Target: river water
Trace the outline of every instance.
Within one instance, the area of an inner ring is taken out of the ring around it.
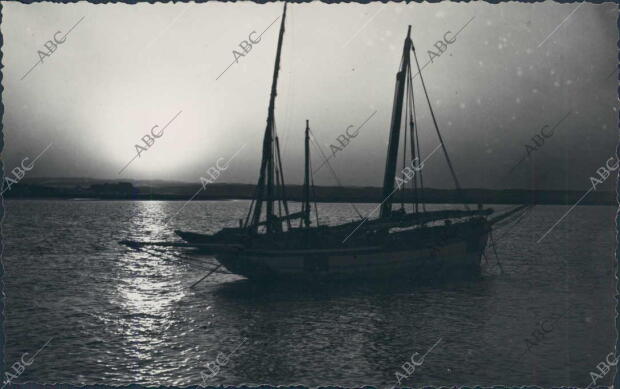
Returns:
[[[249,207],[248,201],[197,201],[187,204],[177,201],[51,201],[5,200],[4,238],[6,363],[9,367],[27,352],[26,360],[51,339],[16,381],[21,382],[122,385],[132,383],[151,385],[289,384],[393,387],[403,364],[415,353],[423,354],[436,345],[412,375],[402,381],[402,385],[589,385],[591,372],[614,348],[615,239],[615,206],[578,206],[538,244],[538,239],[569,209],[563,206],[538,206],[516,226],[495,230],[498,258],[505,272],[501,275],[494,252],[489,247],[482,280],[414,286],[404,282],[352,283],[316,288],[252,284],[235,275],[215,274],[192,290],[188,288],[216,262],[210,257],[179,256],[176,251],[135,252],[118,245],[119,239],[172,240],[174,228],[208,232],[235,225]],[[327,222],[349,221],[355,216],[349,204],[319,204],[319,212]],[[206,366],[221,354],[231,354],[228,361],[214,377]],[[544,337],[531,346],[526,341],[541,325],[544,320]],[[614,371],[597,381],[596,385],[609,385]],[[375,208],[375,204],[356,205],[365,215]]]

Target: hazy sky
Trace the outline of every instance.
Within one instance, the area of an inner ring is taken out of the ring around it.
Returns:
[[[532,187],[548,189],[588,189],[589,178],[612,154],[618,139],[617,122],[617,6],[613,4],[510,3],[495,5],[480,2],[427,4],[289,4],[276,107],[276,118],[287,182],[301,183],[305,118],[325,150],[351,125],[358,126],[376,111],[354,140],[331,160],[344,185],[381,185],[395,80],[407,26],[413,25],[413,40],[422,66],[429,60],[428,50],[450,30],[449,38],[469,22],[449,48],[422,72],[450,155],[464,187]],[[271,26],[252,49],[215,80],[234,61],[233,52],[253,31],[260,35],[282,12],[282,2],[263,5],[244,3],[106,5],[37,3],[32,5],[3,2],[4,162],[8,171],[27,156],[31,159],[52,143],[31,172],[30,176],[159,179],[197,182],[220,156],[227,159],[245,145],[220,178],[220,182],[256,182],[280,20]],[[427,154],[438,145],[418,78],[414,81],[423,149]],[[452,187],[444,160],[438,151],[425,163],[425,185],[433,187]],[[503,182],[497,183],[526,153],[525,145],[546,125],[552,126],[565,117],[550,139]],[[119,176],[118,171],[136,155],[135,144],[157,124],[160,129],[181,111],[162,136]],[[37,63],[47,41],[62,37],[75,25],[62,44],[22,78]],[[326,167],[315,178],[319,185],[336,184]],[[315,152],[314,166],[321,164]]]

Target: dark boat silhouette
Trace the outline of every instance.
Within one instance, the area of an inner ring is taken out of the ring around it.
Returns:
[[[305,167],[303,200],[300,212],[289,213],[279,143],[275,127],[275,105],[282,44],[285,28],[287,4],[285,3],[280,28],[258,181],[253,200],[246,218],[235,228],[225,228],[213,235],[179,230],[174,232],[187,243],[159,242],[122,242],[133,247],[152,245],[190,247],[214,256],[221,265],[231,272],[252,279],[277,279],[298,280],[409,277],[441,278],[464,274],[475,275],[480,273],[481,259],[494,223],[524,210],[528,206],[520,206],[489,219],[493,209],[471,209],[464,203],[464,210],[454,209],[428,212],[424,203],[418,201],[424,190],[420,147],[415,109],[410,55],[412,52],[440,145],[433,152],[441,147],[457,189],[461,194],[461,188],[438,127],[413,45],[410,25],[405,39],[401,63],[397,74],[390,130],[379,217],[371,220],[360,216],[361,220],[337,225],[320,225],[315,203],[315,223],[311,221],[313,184],[310,153],[311,132],[307,120],[305,135]],[[412,212],[406,212],[403,202],[400,209],[394,209],[392,198],[396,191],[405,189],[408,183],[410,187]],[[396,175],[403,116],[404,121],[403,161],[402,178]]]

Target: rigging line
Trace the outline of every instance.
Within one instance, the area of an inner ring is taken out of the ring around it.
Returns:
[[[329,162],[324,153],[322,149],[316,140],[314,139],[315,137],[311,129],[309,131],[311,135],[311,139],[316,148],[318,149],[322,156],[324,161],[328,166],[338,185],[342,188],[343,188],[343,186],[335,171]],[[354,204],[349,202],[349,203],[355,211],[360,219],[364,219],[360,212],[359,211],[355,206]]]
[[[499,236],[496,240],[498,242],[501,240],[511,232],[522,220],[530,214],[533,208],[528,208],[526,211],[517,216],[515,220],[511,221],[509,221],[509,226],[505,233]]]
[[[367,221],[368,221],[370,216],[378,209],[380,208],[382,204],[386,201],[395,193],[398,188],[396,188],[376,207],[361,221],[358,225],[342,242],[342,243],[346,242],[349,238],[351,236]],[[427,159],[428,160],[440,147],[440,145],[437,145],[433,151],[422,161],[420,165],[423,166]]]
[[[248,228],[249,220],[252,214],[255,204],[255,200],[257,199],[259,187],[257,184],[254,189],[254,193],[252,197],[251,203],[247,214],[243,225],[243,228]]]
[[[409,112],[409,108],[408,104],[406,104],[405,109],[405,125],[403,137],[404,137],[403,144],[403,166],[402,171],[404,172],[406,167],[407,149],[407,122],[406,118],[407,118]],[[400,195],[401,204],[401,208],[403,211],[405,207],[404,204],[406,192],[406,184],[401,187],[403,188],[402,189]]]
[[[276,192],[275,196],[277,196],[282,197],[280,181],[280,176],[278,168],[276,163],[275,172],[275,182],[277,194]],[[277,200],[278,208],[278,217],[280,220],[279,222],[281,227],[282,210],[281,201]]]
[[[275,147],[273,159],[274,157],[275,186],[274,199],[277,203],[278,207],[278,220],[279,218],[278,226],[278,230],[282,229],[281,228],[282,222],[281,217],[282,219],[282,210],[281,201],[277,198],[281,198],[282,196],[280,180],[280,172],[278,167],[279,165],[277,162],[277,157],[279,154]],[[275,135],[274,142],[277,141],[277,135]],[[275,124],[274,126],[274,135],[275,133]]]
[[[285,118],[285,123],[286,127],[283,136],[283,141],[282,145],[284,149],[283,155],[286,156],[287,148],[287,143],[289,139],[288,134],[289,136],[291,125],[291,117],[294,116],[296,104],[295,103],[295,96],[293,88],[292,75],[295,69],[294,70],[295,61],[290,61],[288,74],[288,88],[285,102],[287,100]],[[293,44],[287,44],[287,46],[292,46],[286,49],[287,53],[291,52],[288,56],[288,58],[295,58],[294,51],[293,53],[295,38],[294,31],[294,12],[289,15],[289,23],[288,21],[290,32],[287,41]]]
[[[430,101],[423,77],[420,72],[420,78],[427,101],[429,106],[429,110],[439,139],[448,165],[455,183],[457,190],[463,201],[463,204],[466,210],[470,210],[469,206],[464,202],[465,199],[459,182],[446,149],[443,139],[439,130],[435,115],[431,105]],[[416,52],[412,44],[412,49],[418,70],[420,70]]]
[[[487,264],[488,266],[489,260],[488,262],[488,258],[484,251],[482,252],[482,256],[483,256],[485,260],[485,264]]]
[[[338,176],[326,157],[322,149],[318,143],[314,138],[314,135],[310,129],[310,132],[312,135],[311,139],[313,143],[323,157],[324,161],[323,162],[327,164],[339,187],[343,188],[343,186]],[[355,205],[349,202],[349,203],[355,211],[359,217],[363,219],[362,215],[359,211],[355,206]]]
[[[218,269],[222,266],[221,264],[219,265],[204,276],[200,279],[194,283],[188,288],[192,289],[193,288],[199,283],[205,279],[210,275],[214,273],[217,269]]]
[[[278,215],[281,219],[283,214],[282,211],[282,207],[283,201],[282,203],[282,198],[284,198],[284,194],[283,189],[281,177],[281,172],[282,171],[277,168],[276,167],[276,171],[278,175],[277,178],[277,183],[278,193],[279,199],[277,200],[278,202]],[[279,225],[281,228],[281,220]],[[287,222],[290,223],[290,221]]]
[[[184,265],[195,267],[201,270],[208,271],[213,270],[213,267],[209,268],[204,266],[215,266],[218,264],[209,264],[199,260],[195,258],[189,257],[180,253],[171,253],[164,250],[153,248],[142,248],[141,251],[153,257],[159,257],[169,262],[167,263],[172,263],[173,260],[178,262],[179,264]],[[233,273],[227,272],[214,272],[217,274],[231,274]],[[167,258],[163,256],[168,256]]]
[[[413,87],[413,79],[410,71],[409,76],[409,82],[411,90],[411,95],[413,111],[414,130],[417,156],[422,161],[422,155],[420,150],[419,133],[419,126],[417,120],[417,116],[415,108],[415,99]],[[422,208],[423,212],[426,212],[426,206],[424,196],[423,171],[421,170],[419,171],[420,187],[420,196],[418,199],[418,203],[420,198],[422,198]]]
[[[217,261],[212,257],[207,257],[212,259],[214,260],[206,259],[201,259],[202,254],[198,253],[198,255],[191,256],[180,253],[175,254],[175,258],[188,261],[191,262],[192,265],[197,264],[201,266],[213,266],[217,265]],[[209,267],[208,270],[210,270]]]
[[[415,145],[415,126],[413,117],[413,113],[415,108],[414,104],[412,88],[410,77],[411,73],[410,69],[409,69],[407,81],[407,106],[409,115],[404,119],[408,121],[410,134],[411,152],[410,150],[412,165],[415,160],[416,156]],[[415,177],[412,183],[412,204],[413,210],[417,214],[419,210],[418,202],[419,203],[417,183],[419,178]]]
[[[253,209],[256,196],[256,192],[257,188],[255,188],[254,193],[254,195],[251,201],[248,214],[246,216],[245,220],[243,224],[243,228],[247,228],[252,209]]]
[[[201,271],[210,271],[214,269],[198,265],[192,264],[191,266]],[[218,271],[215,271],[214,274],[226,275],[230,275],[234,274],[234,273]]]
[[[179,252],[168,252],[165,250],[154,248],[142,248],[140,251],[150,255],[151,256],[160,258],[165,260],[169,263],[175,263],[175,262],[182,265],[186,265],[199,268],[199,269],[209,271],[213,269],[213,267],[209,268],[204,266],[216,266],[217,264],[208,263],[197,258],[191,257],[183,254]],[[219,274],[232,274],[229,272],[223,273],[218,271]]]
[[[409,131],[410,137],[410,145],[411,163],[415,162],[415,150],[413,129],[412,108],[411,88],[409,82],[408,75],[411,71],[408,71],[406,77],[406,104],[407,112],[405,116],[405,147],[407,142],[406,139],[407,131]],[[414,176],[414,178],[411,183],[411,188],[412,192],[411,201],[413,211],[411,212],[417,213],[417,177]]]
[[[153,247],[154,248],[142,248],[141,251],[154,257],[160,258],[170,262],[174,261],[178,263],[193,266],[214,266],[218,263],[213,264],[197,258],[186,255],[180,252],[176,251],[171,252],[166,250]],[[205,270],[211,270],[209,267]]]
[[[252,227],[256,226],[260,218],[260,214],[262,213],[262,203],[264,195],[264,168],[261,168],[261,172],[259,178],[259,180],[256,186],[255,197],[252,202],[253,208],[250,209],[247,217],[253,219],[248,223],[246,223],[248,227],[252,226]]]
[[[258,224],[262,213],[262,204],[265,200],[265,176],[267,172],[267,159],[268,155],[266,151],[270,146],[271,127],[267,125],[263,139],[263,148],[259,173],[259,179],[256,187],[254,207],[250,209],[251,217],[252,218],[250,226],[253,227],[249,230],[251,231],[258,228]]]
[[[504,271],[498,256],[496,249],[496,245],[494,241],[492,233],[492,228],[489,232],[489,238],[490,238],[493,250],[494,253],[496,258],[497,264],[500,270],[500,274],[504,274]]]
[[[281,179],[281,193],[282,197],[281,201],[284,207],[285,212],[287,217],[287,227],[291,230],[291,225],[289,215],[290,215],[288,207],[286,192],[285,188],[285,184],[282,165],[280,152],[279,139],[277,135],[276,136],[275,141],[276,139],[277,160],[279,167]]]
[[[267,224],[266,224],[268,232],[273,232],[275,214],[273,209],[276,189],[275,184],[275,171],[276,167],[275,154],[275,130],[274,125],[272,120],[270,132],[271,136],[270,143],[271,141],[269,158],[267,162],[268,166],[267,185],[267,199],[266,216]]]
[[[312,172],[312,161],[313,160],[309,159],[310,169],[310,179],[311,183],[313,200],[315,211],[316,226],[318,227],[319,226],[318,207],[317,208],[316,194],[314,182],[314,177],[313,179],[314,174]]]
[[[423,212],[426,212],[426,203],[424,194],[423,173],[421,170],[419,175],[420,183],[420,197],[422,200],[422,208]],[[419,139],[418,137],[419,131],[417,125],[417,120],[415,121],[416,125],[414,133],[416,138],[416,146],[417,150],[418,158],[421,158],[420,145]]]
[[[418,197],[422,199],[422,208],[423,212],[426,212],[426,203],[424,194],[423,173],[421,170],[419,176],[420,182],[420,197]],[[419,132],[417,128],[417,124],[416,123],[415,135],[416,139],[416,143],[418,158],[421,158],[420,148],[418,136]]]
[[[496,241],[498,242],[503,241],[503,238],[508,235],[509,235],[512,230],[525,218],[526,214],[524,214],[519,216],[518,220],[513,221],[513,222],[509,227],[504,233],[497,237]]]
[[[244,228],[248,228],[249,224],[249,220],[253,213],[255,205],[255,202],[258,197],[258,194],[260,186],[260,175],[259,177],[259,181],[255,187],[250,206],[243,225]],[[261,172],[261,177],[262,175],[262,170]]]
[[[159,255],[163,259],[184,259],[184,256],[178,251],[173,251],[169,249],[165,248],[160,248],[154,247],[148,248],[144,247],[140,250],[152,256],[156,257]],[[167,258],[163,256],[169,256]]]

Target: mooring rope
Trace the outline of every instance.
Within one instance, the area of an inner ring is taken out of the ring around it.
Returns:
[[[198,267],[202,270],[210,271],[221,266],[219,263],[206,263],[197,258],[181,254],[182,253],[171,253],[161,249],[153,248],[143,248],[139,251],[142,251],[154,257],[162,255],[166,255],[169,257],[163,259],[171,260],[175,259],[180,260],[186,260],[194,262],[192,263],[186,263],[192,266]],[[217,274],[231,274],[233,273],[227,272],[217,272]]]

